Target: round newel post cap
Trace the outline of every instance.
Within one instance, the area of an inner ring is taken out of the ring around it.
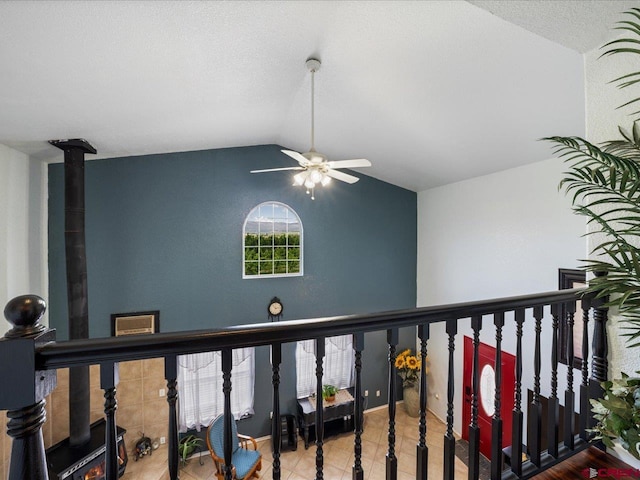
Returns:
[[[8,338],[13,337],[27,337],[36,335],[44,331],[46,327],[38,322],[43,315],[46,309],[46,302],[40,297],[36,295],[23,295],[14,298],[8,302],[4,310],[4,315],[8,322],[12,324],[13,328],[4,335]]]

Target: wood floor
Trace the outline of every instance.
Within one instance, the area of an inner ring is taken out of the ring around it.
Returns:
[[[629,465],[593,446],[592,446],[557,465],[534,477],[535,480],[555,480],[559,479],[568,480],[582,480],[591,478],[600,479],[640,479],[640,470],[633,469]]]

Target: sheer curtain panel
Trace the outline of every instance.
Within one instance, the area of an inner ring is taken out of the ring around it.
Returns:
[[[347,388],[353,386],[354,372],[354,357],[352,335],[329,337],[325,339],[325,356],[323,362],[323,384],[330,384],[340,388]],[[297,342],[296,351],[297,391],[297,397],[302,398],[316,392],[316,382],[315,371],[316,367],[315,348],[315,339]]]
[[[199,431],[224,410],[224,401],[221,356],[221,352],[206,352],[197,354],[178,356],[179,426],[180,433],[194,428]],[[232,356],[232,374],[231,407],[233,415],[237,419],[253,414],[254,396],[254,381],[255,371],[254,348],[233,349]]]

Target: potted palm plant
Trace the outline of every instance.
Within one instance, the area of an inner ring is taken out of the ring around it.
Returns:
[[[629,132],[619,127],[621,138],[597,146],[579,137],[550,137],[546,139],[555,145],[556,154],[565,160],[568,167],[559,185],[572,199],[575,213],[586,217],[589,225],[589,235],[595,235],[599,243],[592,249],[590,260],[584,260],[583,268],[588,272],[606,274],[596,276],[590,280],[588,290],[609,298],[608,305],[617,309],[628,348],[637,348],[640,344],[640,126],[634,122]],[[640,396],[636,381],[623,373],[621,378],[603,383],[604,395],[602,399],[592,401],[594,414],[599,423],[594,430],[596,437],[611,447],[613,438],[620,438],[622,447],[640,460],[640,426]],[[637,46],[640,42],[640,9],[635,8],[625,13],[633,20],[619,22],[617,28],[625,32],[626,36],[606,44],[603,56],[621,54],[640,54]],[[640,71],[630,73],[614,80],[622,89],[640,83]],[[622,108],[640,102],[640,97],[625,103]]]

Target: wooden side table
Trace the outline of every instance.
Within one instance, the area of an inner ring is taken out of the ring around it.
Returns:
[[[353,398],[351,401],[333,405],[329,404],[323,403],[323,422],[325,423],[342,418],[345,422],[345,429],[353,429],[354,402]],[[316,410],[307,397],[297,400],[298,414],[298,420],[299,428],[302,432],[305,443],[305,449],[309,448],[309,427],[315,426],[315,416]],[[346,390],[353,396],[353,387]]]

